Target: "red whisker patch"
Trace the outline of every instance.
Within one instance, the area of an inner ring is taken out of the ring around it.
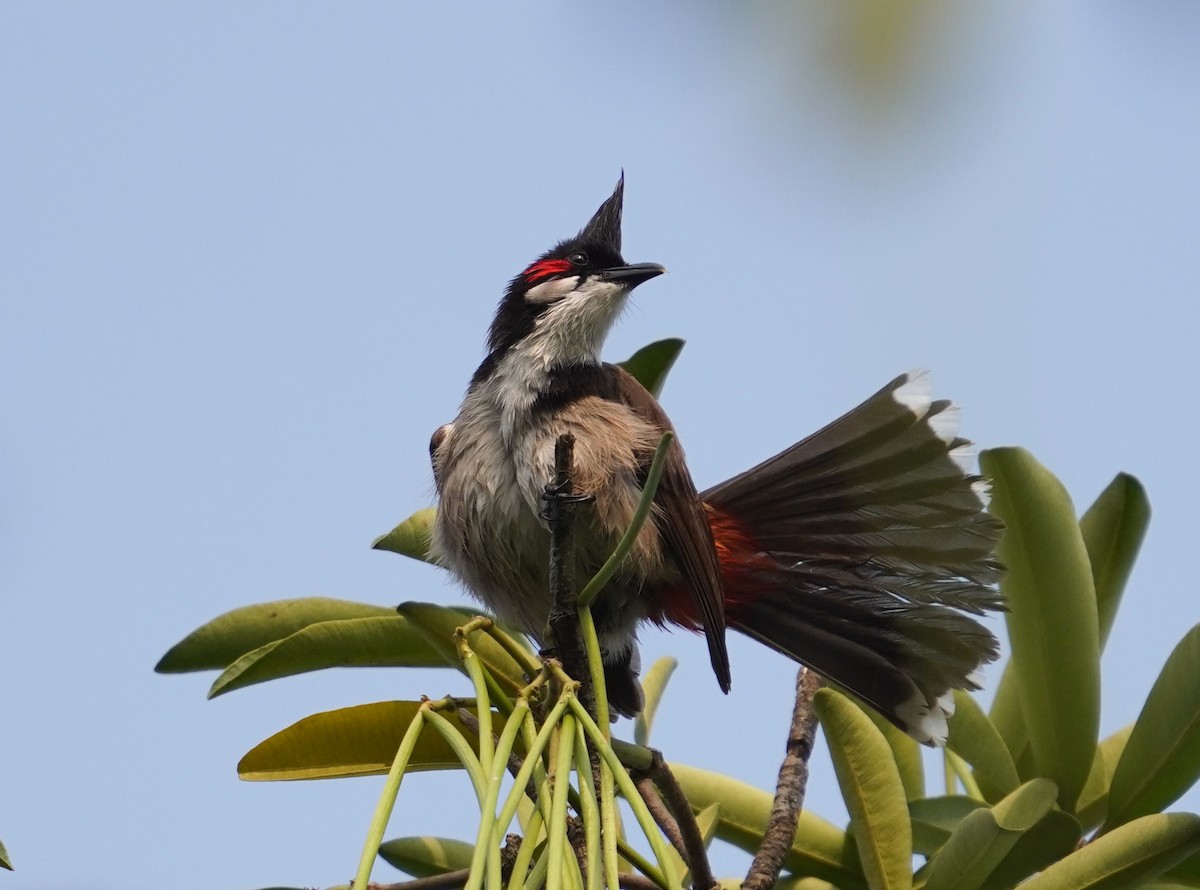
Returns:
[[[533,263],[524,271],[523,276],[527,282],[534,283],[557,274],[567,271],[572,267],[567,259],[544,259]]]

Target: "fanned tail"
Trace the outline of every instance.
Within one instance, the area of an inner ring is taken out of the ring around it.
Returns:
[[[958,410],[949,402],[931,400],[929,380],[923,372],[901,375],[847,415],[771,459],[703,493],[722,560],[728,625],[809,666],[869,702],[902,729],[926,744],[945,739],[947,718],[953,711],[952,689],[978,689],[976,671],[999,654],[995,636],[964,612],[980,615],[1004,606],[996,585],[1002,568],[993,553],[1003,528],[999,521],[985,512],[986,483],[966,469],[969,442],[957,437]]]

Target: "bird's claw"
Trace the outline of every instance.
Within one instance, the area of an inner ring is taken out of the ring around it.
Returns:
[[[542,498],[544,505],[540,515],[543,520],[553,523],[562,517],[562,507],[594,501],[594,495],[585,493],[579,494],[568,493],[566,484],[550,483],[545,486]]]

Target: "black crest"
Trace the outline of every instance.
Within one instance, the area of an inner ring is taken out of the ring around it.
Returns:
[[[486,378],[505,352],[532,330],[538,317],[547,307],[543,305],[526,303],[523,293],[549,269],[550,261],[561,260],[562,270],[556,274],[590,274],[596,270],[624,264],[620,253],[624,182],[623,170],[612,195],[603,202],[583,229],[574,237],[561,242],[544,254],[511,281],[493,320],[488,339],[488,355],[475,374],[474,381]],[[582,263],[576,262],[576,258],[582,258]]]
[[[577,240],[602,244],[617,254],[621,253],[621,230],[624,184],[624,176],[623,171],[612,194],[599,208],[588,223],[579,233]]]

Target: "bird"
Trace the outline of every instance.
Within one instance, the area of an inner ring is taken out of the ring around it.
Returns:
[[[998,656],[997,638],[976,618],[1004,608],[997,584],[1003,568],[994,552],[1004,525],[986,511],[987,481],[970,469],[970,443],[957,435],[959,410],[950,401],[933,399],[928,373],[902,374],[846,414],[764,462],[700,493],[676,437],[671,441],[649,516],[617,574],[592,603],[611,711],[633,717],[643,708],[637,635],[642,625],[677,626],[703,634],[721,691],[732,688],[726,629],[736,630],[795,660],[859,698],[920,743],[944,743],[955,689],[978,690],[983,666]],[[474,372],[455,419],[433,433],[429,454],[439,501],[432,536],[432,555],[501,621],[538,641],[553,604],[548,570],[551,533],[545,507],[554,472],[555,441],[566,432],[574,436],[573,488],[591,501],[575,520],[576,563],[586,579],[605,562],[631,522],[657,445],[672,423],[656,399],[631,374],[600,358],[603,343],[634,289],[667,271],[657,263],[627,263],[621,254],[624,172],[614,189],[579,233],[546,251],[510,280],[488,330],[485,358]]]

